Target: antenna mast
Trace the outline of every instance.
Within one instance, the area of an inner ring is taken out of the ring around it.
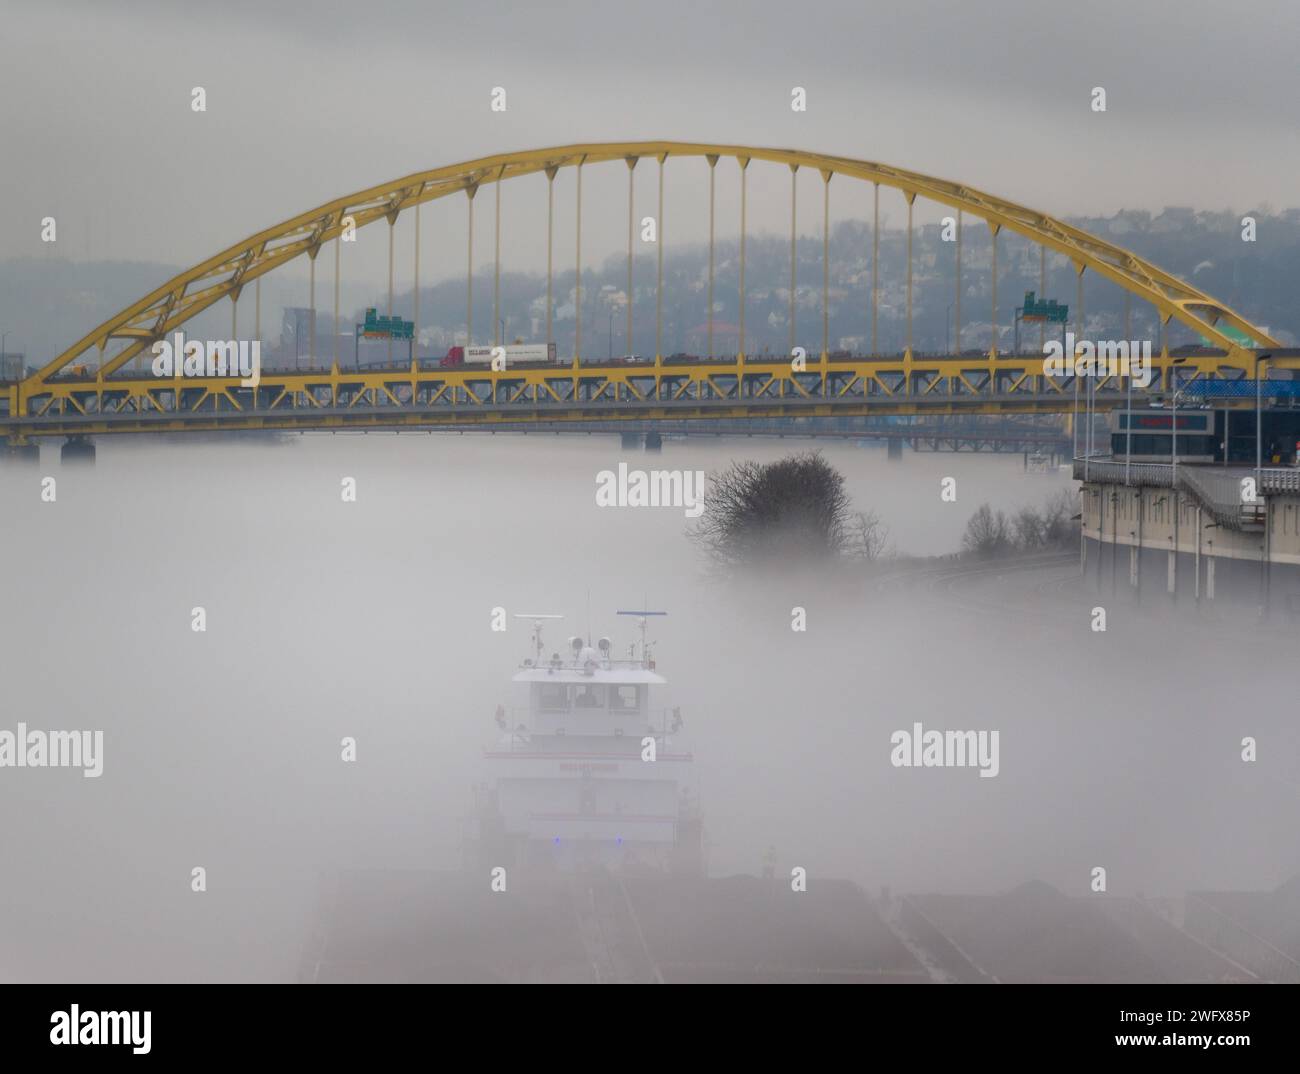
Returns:
[[[544,652],[544,645],[542,637],[543,621],[563,619],[563,615],[551,614],[536,614],[516,613],[513,617],[517,619],[532,621],[533,641],[536,653],[535,663],[540,666],[542,662],[542,656]]]
[[[649,643],[647,639],[648,618],[654,616],[665,616],[669,613],[665,611],[633,610],[619,610],[615,614],[635,617],[638,621],[641,634],[641,661],[643,665],[647,665],[651,662],[650,657]]]

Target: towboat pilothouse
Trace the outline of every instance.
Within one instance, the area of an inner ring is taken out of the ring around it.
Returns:
[[[512,678],[523,707],[497,709],[498,737],[484,755],[487,782],[477,789],[472,855],[482,866],[517,865],[581,868],[600,866],[645,868],[691,874],[702,872],[702,830],[692,772],[692,755],[686,747],[680,710],[663,707],[667,680],[659,674],[648,634],[648,621],[666,612],[619,611],[639,623],[640,642],[628,646],[626,658],[617,658],[611,638],[569,637],[563,651],[547,653],[542,630],[556,615],[516,615],[532,623],[532,650]]]

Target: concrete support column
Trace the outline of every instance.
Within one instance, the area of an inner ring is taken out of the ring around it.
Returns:
[[[6,443],[1,457],[7,462],[20,463],[40,463],[40,448],[38,443],[32,439],[20,443],[11,441]]]
[[[1199,607],[1201,599],[1201,553],[1203,529],[1202,517],[1203,513],[1202,507],[1198,504],[1196,513],[1197,527],[1197,537],[1194,558],[1194,600]]]
[[[1096,560],[1096,569],[1095,582],[1097,590],[1101,591],[1102,581],[1101,575],[1103,554],[1102,556],[1105,515],[1105,494],[1100,492],[1097,494],[1098,512],[1096,537],[1098,548]]]
[[[1141,605],[1142,587],[1141,562],[1143,547],[1145,500],[1143,489],[1138,488],[1136,510],[1137,516],[1136,539],[1137,544],[1136,553],[1134,582],[1135,590],[1135,603]]]
[[[62,446],[60,454],[60,461],[64,464],[93,464],[96,456],[96,449],[92,440],[85,436],[70,436]]]

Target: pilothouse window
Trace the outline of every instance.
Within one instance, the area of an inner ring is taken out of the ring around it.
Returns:
[[[576,687],[575,708],[604,708],[606,703],[606,687],[602,684],[584,684]]]
[[[610,706],[613,710],[621,712],[635,712],[640,710],[640,689],[635,685],[619,685],[614,688]]]
[[[567,711],[569,707],[568,689],[567,685],[556,683],[541,683],[539,691],[539,706],[542,711]]]

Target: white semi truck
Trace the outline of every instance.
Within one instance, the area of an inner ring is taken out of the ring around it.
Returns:
[[[500,358],[504,368],[527,364],[553,363],[556,359],[556,347],[554,343],[544,344],[515,344],[496,347],[491,346],[451,347],[439,364],[444,367],[454,367],[466,365],[479,366],[491,366],[495,358]]]

